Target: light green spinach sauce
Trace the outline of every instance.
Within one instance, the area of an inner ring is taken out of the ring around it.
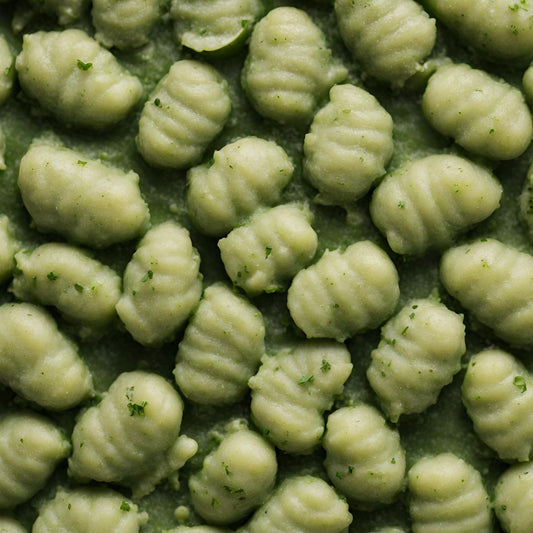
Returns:
[[[185,204],[186,181],[184,171],[154,169],[145,163],[135,149],[136,126],[142,103],[118,126],[98,134],[67,127],[46,116],[15,87],[13,95],[0,109],[0,124],[7,136],[6,171],[0,171],[0,213],[8,214],[18,238],[27,248],[58,237],[36,233],[23,206],[16,186],[19,161],[34,137],[53,131],[65,145],[124,169],[134,169],[141,177],[141,190],[150,208],[153,224],[172,218],[190,229],[194,244],[200,252],[205,285],[226,278],[214,239],[203,236],[190,227]],[[497,476],[506,467],[475,435],[461,402],[460,387],[463,376],[461,371],[441,393],[437,404],[421,414],[401,417],[399,429],[409,466],[423,455],[449,451],[459,455],[480,471],[490,494]],[[398,95],[369,80],[363,82],[360,71],[340,41],[332,8],[327,2],[276,2],[272,6],[289,4],[304,8],[324,31],[335,56],[341,58],[350,71],[349,80],[370,90],[394,118],[395,153],[389,168],[393,168],[405,161],[433,153],[451,151],[451,142],[431,130],[420,111],[420,91]],[[240,71],[246,52],[245,48],[228,58],[209,60],[229,80],[233,109],[228,125],[205,154],[208,160],[212,151],[241,136],[253,135],[276,140],[292,157],[296,166],[294,177],[282,196],[285,201],[314,197],[315,191],[301,179],[302,142],[305,131],[280,126],[257,115],[246,100],[239,82]],[[234,417],[249,416],[249,401],[248,397],[240,404],[225,408],[199,406],[186,402],[182,431],[199,442],[199,453],[181,469],[182,490],[175,492],[163,484],[136,504],[150,513],[150,522],[141,529],[147,533],[156,532],[178,525],[173,511],[180,505],[191,505],[186,490],[189,473],[200,468],[204,457],[217,443],[213,430],[222,430],[226,422]],[[146,349],[134,342],[128,334],[114,327],[101,340],[80,342],[80,352],[92,371],[98,392],[104,392],[120,372],[140,368],[160,373],[171,380],[178,340],[157,349]],[[518,215],[518,199],[532,155],[531,147],[523,156],[510,162],[498,164],[493,170],[505,186],[501,207],[488,221],[468,233],[464,238],[493,236],[527,251],[532,249]],[[146,97],[175,60],[195,55],[178,46],[169,23],[161,21],[153,31],[151,44],[139,51],[116,53],[119,61],[143,82]],[[319,236],[318,257],[327,249],[370,238],[388,250],[384,240],[369,221],[368,198],[360,202],[350,223],[343,209],[311,204],[315,216],[313,224]],[[451,308],[461,311],[457,304],[446,297],[438,282],[438,256],[430,253],[416,259],[404,259],[389,251],[400,273],[401,305],[415,297],[426,297],[436,289]],[[346,341],[353,357],[354,370],[335,406],[339,407],[358,400],[376,404],[376,398],[366,381],[365,373],[370,361],[370,352],[379,342],[379,330]],[[291,323],[286,306],[286,294],[267,294],[254,300],[265,316],[267,348],[270,352],[302,336]],[[401,497],[397,502],[378,511],[366,512],[355,511],[351,532],[364,533],[380,526],[392,525],[410,527],[404,501]],[[448,56],[457,61],[464,61],[504,76],[514,84],[519,84],[521,72],[498,70],[469,54],[440,27],[434,57]],[[279,480],[294,473],[310,473],[325,477],[322,467],[324,452],[320,450],[309,456],[295,456],[279,453]],[[49,484],[28,503],[17,508],[15,514],[29,529],[34,521],[39,504],[51,497],[57,485],[69,483],[64,465],[57,470]],[[127,243],[94,254],[121,273],[134,250],[135,243]],[[476,325],[467,314],[465,318],[468,332],[466,362],[470,355],[494,342],[486,330]],[[0,4],[0,29],[16,54],[21,49],[21,35],[12,33],[11,21],[16,2]],[[25,405],[10,390],[0,387],[0,412]],[[40,15],[31,21],[24,31],[60,29],[53,20]],[[48,414],[70,433],[76,415],[76,411],[62,414]],[[529,368],[533,368],[531,353],[514,351]],[[0,303],[12,300],[7,284],[0,288]],[[94,33],[88,18],[75,26]],[[75,337],[73,327],[60,321],[61,328]],[[187,524],[198,524],[202,521],[192,512]]]

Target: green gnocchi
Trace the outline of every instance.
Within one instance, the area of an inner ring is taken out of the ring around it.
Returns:
[[[284,290],[298,271],[310,263],[314,257],[318,243],[318,237],[311,224],[313,215],[308,206],[294,203],[280,205],[255,213],[247,223],[235,228],[225,237],[217,241],[221,257],[225,270],[235,286],[242,288],[250,296],[256,296],[263,292],[275,292]]]
[[[93,383],[91,373],[78,352],[78,347],[60,331],[54,319],[44,308],[29,303],[6,303],[0,306],[0,322],[3,326],[0,330],[0,382],[6,384],[21,396],[47,409],[57,411],[70,409],[94,394]]]
[[[92,480],[116,483],[131,488],[134,499],[153,492],[156,484],[167,478],[178,488],[178,471],[197,450],[197,442],[184,435],[179,435],[183,411],[183,401],[171,384],[158,374],[138,370],[119,374],[100,403],[83,412],[73,429],[72,438],[73,451],[68,461],[68,472],[70,477],[83,483]]]
[[[0,533],[27,533],[27,530],[15,519],[10,517],[0,516]]]
[[[0,510],[11,509],[28,500],[43,488],[60,462],[64,460],[71,452],[71,446],[66,436],[56,423],[42,416],[32,412],[19,411],[11,413],[4,413],[0,420]]]
[[[419,255],[431,249],[443,250],[452,245],[459,234],[489,217],[499,206],[503,188],[499,181],[489,170],[462,157],[450,154],[435,154],[416,160],[410,161],[395,171],[388,174],[375,190],[371,198],[370,211],[372,221],[385,236],[392,250],[400,254]]]
[[[241,399],[248,390],[248,379],[255,374],[265,351],[265,326],[262,315],[254,305],[222,282],[218,282],[207,287],[198,306],[186,327],[176,355],[176,364],[173,372],[178,386],[185,397],[200,404],[216,405],[234,403]]]
[[[202,293],[202,275],[200,271],[200,257],[191,240],[187,229],[172,221],[167,221],[152,227],[139,242],[135,251],[123,274],[123,291],[116,304],[116,312],[133,338],[144,345],[155,345],[172,340],[180,328],[182,328],[199,301]]]
[[[533,407],[533,379],[523,364],[512,355],[500,349],[493,348],[484,350],[472,356],[469,362],[462,385],[462,400],[473,423],[474,429],[481,440],[496,452],[500,458],[506,461],[527,461],[533,458],[533,425],[530,418],[530,414]]]
[[[137,237],[147,230],[150,219],[149,208],[142,196],[139,187],[139,175],[133,171],[125,172],[117,168],[112,168],[100,161],[87,158],[83,153],[44,141],[34,141],[20,161],[18,183],[22,199],[36,226],[40,231],[61,234],[73,242],[95,248],[103,248],[119,242],[127,241]]]
[[[341,342],[361,331],[375,328],[392,315],[399,299],[398,273],[394,264],[385,251],[370,240],[353,243],[345,249],[328,250],[312,265],[300,271],[294,278],[288,290],[287,303],[292,319],[308,338],[328,337]]]
[[[15,267],[15,254],[18,248],[18,244],[13,234],[10,222],[7,216],[3,214],[0,214],[0,283],[6,282],[11,276]]]
[[[14,82],[14,57],[8,44],[4,36],[0,32],[0,105],[2,105],[8,98],[11,94]]]
[[[466,63],[441,65],[429,79],[422,98],[422,109],[428,121],[441,134],[452,138],[467,151],[495,160],[508,160],[520,156],[530,144],[533,134],[533,122],[529,108],[521,91],[502,79],[496,78],[482,70],[474,68],[467,64]]]
[[[422,69],[423,62],[434,48],[437,34],[435,20],[429,17],[419,4],[412,0],[335,0],[334,5],[340,34],[348,49],[361,64],[366,73],[397,88],[402,88],[407,80]]]
[[[274,447],[258,433],[238,424],[227,432],[216,449],[205,458],[201,470],[189,477],[189,486],[193,507],[209,524],[227,525],[237,522],[248,516],[255,508],[262,504],[274,487],[277,471],[277,461]]]
[[[182,59],[173,63],[168,72],[160,81],[145,103],[139,119],[136,141],[137,149],[147,162],[155,167],[187,168],[198,162],[209,144],[220,133],[229,117],[231,109],[231,101],[227,82],[213,66],[197,60]]]
[[[308,340],[294,346],[285,348],[272,355],[265,355],[258,371],[248,382],[251,392],[251,417],[262,433],[280,449],[293,454],[308,454],[318,447],[325,429],[324,412],[332,407],[335,397],[342,393],[345,383],[353,368],[349,351],[343,344],[325,340]]]
[[[388,426],[386,420],[376,408],[366,404],[344,407],[332,412],[328,417],[326,430],[322,444],[326,452],[325,466],[330,480],[340,493],[346,496],[350,504],[355,508],[373,508],[393,502],[403,490],[405,485],[406,465],[405,451],[401,445],[399,431]]]
[[[62,122],[76,126],[95,129],[102,129],[110,127],[123,120],[137,103],[142,95],[143,88],[139,79],[128,72],[109,51],[100,46],[97,41],[81,30],[71,28],[60,31],[40,31],[24,35],[22,50],[17,57],[15,63],[19,81],[25,93]]]
[[[80,487],[72,489],[59,489],[53,499],[49,500],[40,508],[38,516],[32,527],[32,533],[56,533],[60,532],[79,533],[89,533],[94,530],[95,518],[97,521],[98,531],[102,533],[138,533],[148,519],[148,514],[139,510],[137,505],[128,498],[114,490],[106,488],[92,487],[88,488]]]
[[[85,13],[89,9],[90,0],[29,0],[30,5],[39,13],[50,14],[56,16],[60,25],[68,25],[78,21]]]
[[[324,204],[343,205],[351,204],[366,194],[372,186],[384,173],[393,153],[393,119],[373,95],[363,89],[347,83],[333,86],[329,93],[329,102],[315,114],[309,132],[305,135],[303,145],[304,156],[303,169],[304,175],[313,186],[318,189],[317,201]]]
[[[249,49],[242,73],[242,85],[249,99],[260,115],[283,124],[292,123],[305,124],[310,122],[317,106],[333,85],[342,81],[347,77],[347,69],[333,57],[322,32],[308,14],[300,9],[289,6],[273,8],[254,27],[249,44]]]
[[[498,337],[513,345],[528,346],[533,345],[533,290],[531,283],[533,276],[533,257],[496,239],[490,238],[464,244],[450,248],[442,256],[440,267],[440,277],[445,289],[482,323],[491,328]]]
[[[93,258],[81,248],[60,242],[47,242],[32,250],[23,249],[15,254],[16,270],[10,289],[18,299],[57,308],[65,319],[80,326],[79,335],[84,336],[96,335],[111,323],[116,316],[115,307],[121,295],[121,279],[113,269]]]
[[[201,232],[211,236],[223,236],[236,226],[245,222],[246,218],[252,215],[256,210],[274,205],[280,201],[282,192],[292,177],[294,166],[284,149],[274,142],[252,136],[248,136],[228,144],[214,152],[212,161],[189,169],[187,173],[188,188],[187,193],[187,208],[192,221]]]

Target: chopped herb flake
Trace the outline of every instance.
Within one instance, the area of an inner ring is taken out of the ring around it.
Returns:
[[[79,59],[77,61],[77,65],[80,70],[86,71],[90,69],[93,65],[93,63],[92,62],[88,62],[86,63]]]

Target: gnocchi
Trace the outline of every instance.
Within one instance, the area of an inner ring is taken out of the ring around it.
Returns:
[[[238,294],[222,282],[218,282],[211,285],[205,289],[203,297],[188,324],[178,348],[175,367],[173,371],[177,385],[186,398],[201,404],[216,405],[234,403],[241,399],[248,390],[248,379],[255,374],[265,351],[265,328],[262,313],[244,297]]]
[[[14,81],[14,57],[8,44],[4,36],[0,32],[0,105],[2,105],[8,98],[11,95]]]
[[[78,21],[85,13],[88,9],[89,5],[89,0],[29,0],[29,2],[34,9],[41,13],[56,15],[60,25],[68,25]]]
[[[462,157],[450,154],[434,154],[405,164],[397,170],[388,174],[375,190],[371,198],[370,211],[372,221],[386,237],[389,245],[394,252],[401,254],[418,255],[430,250],[443,250],[452,245],[458,235],[478,223],[486,219],[499,207],[503,188],[499,181],[489,170]]]
[[[123,277],[123,291],[116,304],[116,312],[133,338],[144,345],[156,345],[173,339],[177,332],[184,324],[198,303],[202,293],[202,275],[200,271],[200,257],[191,240],[187,229],[172,221],[167,221],[152,227],[140,241],[135,252],[126,267]]]
[[[24,35],[22,49],[15,61],[18,78],[24,92],[63,123],[94,129],[109,128],[124,119],[141,97],[143,89],[140,80],[125,70],[112,54],[82,30],[71,28],[60,31],[40,31]]]
[[[442,303],[427,298],[411,300],[381,328],[381,338],[377,347],[371,353],[371,362],[367,371],[367,378],[387,415],[393,422],[397,422],[402,414],[420,413],[436,402],[442,388],[451,382],[454,376],[461,368],[461,359],[466,351],[465,338],[465,328],[462,316],[450,310]],[[446,335],[441,334],[446,330]]]
[[[168,478],[178,488],[178,471],[197,450],[197,443],[188,437],[179,434],[183,411],[183,401],[174,388],[160,375],[139,370],[119,374],[100,403],[83,412],[73,429],[72,438],[73,451],[68,461],[68,472],[70,477],[83,483],[92,480],[116,483],[131,488],[135,499],[151,493],[159,482]]]
[[[12,227],[9,219],[5,214],[0,214],[0,283],[6,282],[11,276],[15,267],[15,254],[18,248],[18,244],[13,234]]]
[[[15,519],[10,517],[4,516],[0,516],[0,533],[27,533],[27,530]]]
[[[333,57],[322,32],[306,12],[298,8],[285,6],[272,9],[254,26],[249,44],[249,50],[242,73],[242,85],[249,99],[260,115],[283,124],[294,123],[306,124],[310,122],[318,104],[327,95],[330,88],[347,77],[347,69]]]
[[[59,233],[76,243],[101,249],[116,243],[130,240],[146,232],[150,219],[149,208],[142,196],[139,187],[139,175],[133,171],[125,172],[117,168],[112,168],[100,161],[90,159],[79,152],[44,141],[37,141],[32,144],[21,160],[19,168],[18,184],[24,204],[38,229],[43,232]]]
[[[251,389],[251,417],[262,433],[280,449],[290,453],[305,454],[312,452],[319,444],[325,429],[324,412],[332,407],[335,396],[341,393],[353,367],[349,351],[343,344],[328,340],[320,341],[307,340],[295,346],[285,348],[272,355],[265,355],[258,371],[248,382]]]
[[[312,265],[300,271],[294,278],[288,290],[287,303],[292,319],[308,338],[327,337],[341,342],[361,331],[375,328],[392,315],[399,299],[398,273],[392,261],[386,253],[372,241],[367,240],[354,243],[344,249],[328,250]]]
[[[282,192],[292,177],[294,166],[284,149],[274,142],[252,136],[248,136],[228,144],[213,153],[213,161],[191,168],[187,174],[188,189],[187,194],[187,206],[189,215],[197,228],[206,235],[222,237],[236,226],[242,223],[258,209],[271,206],[279,202]]]
[[[139,120],[136,141],[138,151],[149,164],[158,167],[185,168],[197,163],[210,143],[222,130],[231,113],[231,101],[227,82],[212,65],[196,60],[183,59],[173,63],[168,72],[160,81],[144,105]]]

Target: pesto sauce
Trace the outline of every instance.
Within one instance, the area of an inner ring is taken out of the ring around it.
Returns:
[[[118,60],[142,81],[145,91],[144,97],[127,119],[113,128],[96,134],[65,126],[46,116],[15,87],[14,95],[0,109],[0,123],[7,137],[6,170],[0,173],[0,212],[8,215],[21,242],[28,248],[60,237],[36,233],[22,204],[16,183],[19,162],[33,138],[52,132],[67,146],[126,170],[132,169],[141,176],[141,190],[150,208],[153,224],[172,218],[190,229],[193,242],[200,252],[205,285],[227,279],[219,255],[215,239],[203,236],[193,229],[187,217],[185,202],[186,183],[184,171],[154,169],[145,163],[135,149],[136,125],[143,102],[172,63],[180,58],[199,57],[177,45],[170,23],[160,22],[153,32],[151,44],[138,51],[116,53]],[[278,142],[293,159],[296,168],[293,179],[283,194],[283,201],[308,199],[315,216],[313,225],[319,237],[318,258],[325,249],[346,245],[357,240],[372,239],[388,251],[399,269],[401,290],[400,306],[416,296],[422,298],[437,290],[449,308],[462,312],[460,306],[446,295],[438,281],[438,254],[427,254],[420,258],[402,258],[393,253],[371,222],[368,213],[368,197],[360,201],[348,218],[341,208],[316,205],[312,202],[315,192],[301,177],[302,143],[306,130],[282,126],[262,118],[253,111],[240,86],[240,70],[247,51],[242,50],[228,58],[210,58],[210,62],[229,80],[233,109],[228,124],[206,152],[205,161],[217,149],[241,136],[255,135]],[[402,443],[406,450],[408,467],[425,454],[452,451],[481,471],[490,494],[496,478],[505,466],[473,433],[472,426],[461,403],[460,390],[463,371],[442,392],[436,405],[419,415],[402,416],[399,425]],[[395,168],[405,161],[433,153],[454,151],[449,141],[432,130],[421,115],[419,91],[398,95],[370,80],[365,80],[340,41],[332,8],[328,2],[272,2],[273,6],[289,4],[306,9],[326,34],[335,56],[342,58],[350,71],[349,80],[370,90],[393,117],[395,152],[389,168]],[[177,526],[174,514],[175,507],[190,504],[186,488],[189,474],[200,468],[203,459],[218,443],[217,433],[229,419],[249,415],[249,396],[242,403],[229,407],[204,407],[186,402],[181,432],[199,441],[199,452],[181,470],[182,491],[176,492],[164,484],[136,504],[150,513],[150,522],[140,530],[150,533]],[[104,392],[120,372],[139,368],[155,371],[170,379],[179,340],[157,349],[140,347],[117,323],[102,339],[79,342],[80,352],[93,374],[97,392]],[[493,171],[505,186],[501,208],[487,221],[459,239],[476,236],[495,237],[531,253],[532,246],[518,217],[518,199],[532,154],[531,146],[524,155],[514,161],[498,164]],[[370,352],[379,342],[379,329],[351,338],[347,343],[355,367],[335,407],[362,400],[376,405],[376,399],[366,380],[365,373],[370,361]],[[267,349],[271,352],[294,340],[304,338],[291,323],[286,304],[286,293],[263,295],[253,300],[265,315]],[[402,498],[379,512],[354,511],[351,533],[365,533],[378,526],[393,525],[408,527],[408,518]],[[311,455],[300,457],[279,453],[279,480],[294,473],[311,473],[326,477],[322,465],[324,452],[319,450]],[[439,40],[433,56],[448,56],[494,72],[496,68],[469,54],[439,26]],[[56,485],[68,483],[64,464],[45,489],[28,503],[17,508],[15,514],[29,529],[36,515],[36,506],[53,495]],[[124,243],[93,254],[121,275],[134,250],[136,243]],[[466,315],[467,335],[467,354],[463,360],[494,341],[493,336]],[[5,34],[15,53],[21,49],[21,36],[12,34],[10,22],[17,1],[0,5],[0,32]],[[0,386],[1,412],[25,404]],[[52,19],[39,16],[24,31],[59,28]],[[49,415],[70,432],[74,422],[75,411]],[[517,85],[522,73],[498,68],[498,73]],[[531,353],[512,350],[529,368],[533,368]],[[13,300],[6,284],[0,288],[0,303]],[[61,329],[76,338],[75,328],[57,317]],[[88,19],[77,25],[93,33]],[[200,519],[192,513],[190,523],[201,523]],[[117,488],[128,497],[128,490]]]

